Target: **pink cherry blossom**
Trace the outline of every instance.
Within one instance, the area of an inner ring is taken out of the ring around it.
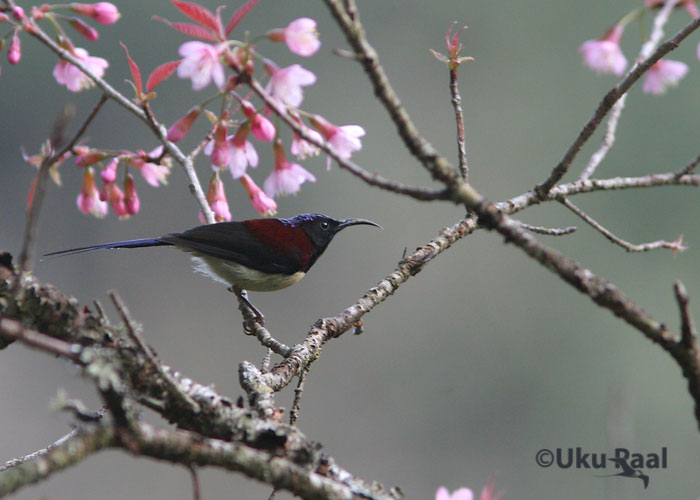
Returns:
[[[582,55],[585,64],[594,71],[598,73],[612,73],[618,76],[622,75],[627,65],[627,61],[622,52],[619,43],[624,29],[622,25],[617,24],[598,40],[589,40],[585,42],[580,46],[579,51]]]
[[[360,150],[362,146],[360,139],[365,135],[365,131],[360,125],[352,125],[336,126],[321,116],[319,115],[314,115],[311,120],[312,125],[320,132],[331,145],[340,158],[347,159],[356,151]],[[327,162],[327,168],[330,168],[331,160],[330,155]]]
[[[305,140],[295,133],[294,133],[290,149],[291,153],[299,159],[303,159],[309,156],[314,156],[320,152],[319,148],[313,144]],[[315,130],[306,128],[305,132],[321,143],[323,140],[323,136]]]
[[[268,33],[268,38],[273,41],[284,41],[291,52],[304,57],[308,57],[317,52],[321,45],[316,27],[316,21],[309,18],[300,18],[291,22],[286,28],[273,30]]]
[[[222,91],[226,82],[224,67],[220,59],[220,57],[225,47],[223,44],[213,45],[198,41],[189,41],[182,44],[179,49],[179,53],[183,59],[177,70],[178,77],[185,79],[189,77],[192,81],[192,86],[193,90],[200,90],[207,86],[211,80]]]
[[[91,18],[102,24],[114,24],[119,20],[120,14],[116,6],[108,2],[99,2],[95,4],[87,4],[73,3],[69,5],[70,9],[76,12]]]
[[[246,173],[240,179],[249,196],[251,203],[256,211],[263,216],[271,216],[275,214],[277,210],[277,206],[276,202],[262,191]]]
[[[266,61],[265,66],[270,78],[265,90],[274,97],[278,99],[283,103],[290,106],[298,107],[303,100],[303,92],[302,87],[311,85],[316,82],[316,77],[314,73],[305,69],[299,65],[295,64],[285,68],[279,68],[270,61]]]
[[[685,76],[688,70],[688,66],[684,63],[679,61],[665,60],[658,60],[647,72],[643,85],[643,92],[656,95],[664,94],[669,88],[678,85],[679,81]]]
[[[297,163],[290,163],[285,156],[281,141],[276,141],[274,146],[275,152],[275,168],[263,184],[263,191],[272,198],[276,196],[281,196],[298,193],[302,184],[307,181],[312,182],[316,182],[316,178],[313,174]]]
[[[167,184],[167,177],[170,172],[170,166],[166,164],[157,164],[152,162],[150,158],[158,158],[162,153],[162,146],[159,146],[147,154],[140,150],[138,156],[129,157],[129,163],[140,171],[145,181],[155,187]]]
[[[255,168],[258,164],[258,155],[252,144],[247,139],[250,129],[250,124],[246,121],[238,130],[235,135],[228,137],[226,141],[227,153],[227,162],[222,168],[229,168],[234,179],[240,178],[245,172],[248,166]],[[205,155],[211,155],[214,148],[214,144],[211,140],[204,148]],[[216,170],[217,166],[212,163],[212,165]]]
[[[64,85],[72,92],[77,92],[94,86],[94,81],[74,65],[64,60],[59,60],[53,71],[53,76],[59,84]],[[84,49],[80,48],[71,48],[72,55],[81,62],[90,73],[99,78],[103,77],[105,69],[109,66],[107,61],[102,58],[89,56],[88,52]]]
[[[106,202],[100,199],[100,194],[96,186],[94,174],[91,167],[85,169],[82,188],[81,191],[76,200],[79,210],[88,215],[92,215],[100,218],[105,216],[109,207]]]

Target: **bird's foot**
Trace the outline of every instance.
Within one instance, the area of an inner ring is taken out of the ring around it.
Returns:
[[[254,324],[257,323],[264,328],[264,315],[248,300],[246,291],[234,286],[233,286],[228,289],[238,297],[239,301],[243,302],[249,311],[253,313],[253,317],[246,318],[243,322],[243,327],[247,334],[248,333],[252,332]],[[245,314],[247,312],[241,311]]]

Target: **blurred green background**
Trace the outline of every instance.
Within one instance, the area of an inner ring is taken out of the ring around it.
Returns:
[[[696,499],[700,494],[700,438],[685,380],[670,356],[495,235],[482,231],[455,245],[366,317],[363,336],[346,335],[330,343],[308,377],[298,426],[352,473],[402,488],[408,498],[432,499],[438,486],[480,488],[492,477],[506,499],[573,498],[639,498]],[[470,26],[463,35],[464,52],[477,60],[462,67],[461,82],[471,180],[489,199],[502,200],[524,192],[546,177],[616,79],[596,76],[582,66],[577,49],[582,41],[597,37],[640,1],[526,2],[382,0],[358,2],[365,27],[399,95],[425,137],[450,159],[457,159],[446,69],[427,50],[444,51],[444,32],[453,21]],[[106,290],[117,289],[165,363],[235,399],[241,393],[236,370],[241,359],[259,362],[264,352],[254,340],[243,335],[233,299],[221,286],[191,272],[187,256],[165,249],[96,253],[37,263],[36,275],[87,304],[97,298],[107,306]],[[316,318],[337,314],[394,269],[405,248],[413,250],[459,219],[463,211],[449,204],[427,204],[372,189],[337,167],[326,173],[324,157],[304,163],[318,178],[294,197],[279,200],[279,216],[318,211],[336,217],[364,217],[384,225],[384,231],[355,228],[341,234],[303,282],[279,293],[251,295],[274,335],[287,344],[299,342]],[[573,236],[540,238],[613,282],[658,319],[677,331],[679,315],[672,294],[672,281],[682,278],[700,314],[698,195],[692,188],[667,188],[578,196],[573,201],[621,237],[636,243],[684,236],[690,250],[674,256],[668,250],[632,255],[611,244],[559,205],[547,204],[520,214],[527,223],[559,227],[579,225]],[[318,20],[323,47],[315,57],[302,60],[278,46],[260,42],[259,49],[283,66],[298,62],[318,74],[318,84],[306,90],[304,107],[339,124],[360,124],[368,131],[356,161],[369,170],[410,183],[429,184],[429,178],[403,148],[358,64],[332,55],[331,49],[347,46],[320,1],[261,1],[239,29],[256,34],[306,15]],[[72,95],[50,76],[56,56],[24,35],[22,62],[14,68],[2,61],[1,93],[0,246],[16,254],[21,248],[27,193],[35,171],[21,161],[20,146],[36,153],[63,105],[71,101],[83,118],[100,95],[95,90]],[[620,123],[617,144],[596,175],[606,177],[676,170],[697,154],[700,68],[695,57],[697,33],[670,56],[691,65],[688,76],[664,97],[650,97],[633,88]],[[180,168],[174,167],[167,187],[153,189],[136,176],[143,210],[129,221],[84,217],[75,206],[82,172],[69,161],[61,169],[64,187],[50,186],[40,224],[39,253],[101,242],[157,235],[198,225],[197,210]],[[52,413],[49,404],[59,388],[97,408],[95,393],[67,363],[16,345],[0,353],[0,462],[42,448],[69,430],[69,417]],[[113,452],[100,454],[42,484],[22,490],[15,498],[190,498],[190,474],[183,468]],[[177,21],[185,20],[169,2],[117,1],[123,16],[118,25],[100,28],[101,40],[89,45],[74,37],[75,43],[110,61],[106,79],[127,94],[129,74],[119,41],[124,42],[145,73],[176,55],[185,36],[150,18],[155,14]],[[599,471],[539,467],[534,460],[538,449],[580,447],[589,452],[611,452],[618,445],[646,454],[668,447],[669,468],[652,471],[647,491],[638,480],[594,477]],[[93,147],[151,150],[157,144],[147,128],[111,102],[87,133]],[[202,498],[267,498],[271,489],[239,475],[208,469],[201,472]],[[173,78],[160,87],[152,108],[162,122],[169,125],[212,90],[194,94],[188,82]],[[225,177],[234,219],[256,217],[240,186]],[[638,53],[641,32],[630,24],[621,45],[630,61]],[[257,143],[263,161],[253,176],[260,185],[271,169],[271,150]],[[601,138],[599,133],[580,156],[568,181],[576,177]],[[674,33],[690,19],[678,11],[665,32]],[[196,167],[205,186],[212,170],[202,157]],[[292,388],[278,397],[278,403],[290,408]],[[226,5],[225,17],[238,6]]]

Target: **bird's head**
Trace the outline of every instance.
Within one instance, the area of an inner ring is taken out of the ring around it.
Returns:
[[[303,214],[292,218],[293,224],[302,229],[307,235],[313,243],[319,254],[323,252],[336,234],[343,229],[355,225],[369,225],[381,228],[378,224],[368,220],[352,218],[339,220],[320,214]]]

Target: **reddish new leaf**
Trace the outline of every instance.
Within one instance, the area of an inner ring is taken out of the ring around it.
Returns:
[[[182,60],[173,61],[167,62],[159,66],[152,72],[148,78],[146,85],[146,92],[150,92],[158,85],[163,81],[171,76],[172,74],[179,65]]]
[[[228,35],[242,20],[249,12],[258,2],[260,0],[249,0],[236,11],[231,18],[228,23],[226,27],[226,35]]]
[[[221,33],[221,25],[216,15],[206,8],[195,3],[178,0],[171,0],[172,2],[181,12],[194,21],[208,28],[216,33]]]
[[[127,48],[124,44],[120,42],[121,45],[125,51],[128,62],[130,69],[133,81],[137,95],[140,96],[142,92],[142,79],[140,70],[138,66],[132,59]]]
[[[173,22],[158,16],[154,16],[153,19],[167,24],[174,29],[191,37],[211,42],[217,41],[217,36],[208,29],[201,26],[189,23],[179,22]]]

